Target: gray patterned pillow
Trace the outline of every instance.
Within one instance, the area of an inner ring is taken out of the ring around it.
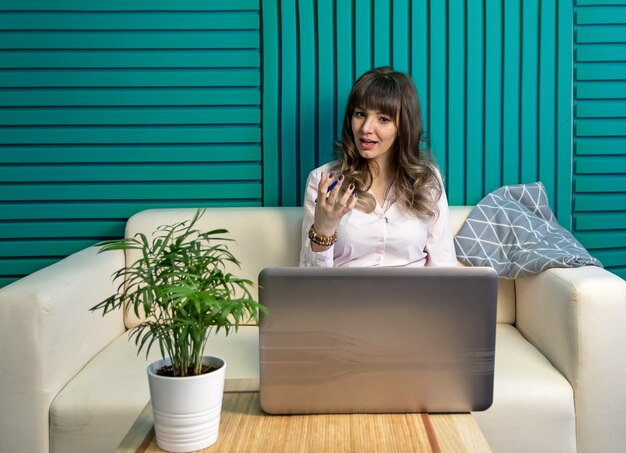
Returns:
[[[454,239],[458,260],[467,265],[493,267],[501,277],[516,278],[535,273],[554,267],[576,267],[588,265],[602,266],[570,233],[558,224],[549,206],[544,186],[540,181],[536,183],[504,186],[483,198],[473,209]]]

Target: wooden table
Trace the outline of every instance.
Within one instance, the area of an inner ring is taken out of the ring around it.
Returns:
[[[492,452],[487,442],[471,414],[340,414],[275,416],[264,414],[259,405],[258,380],[226,380],[218,442],[212,446],[200,451],[209,453],[218,452],[403,452]],[[117,453],[144,453],[163,452],[156,446],[151,407],[149,402],[118,447]]]

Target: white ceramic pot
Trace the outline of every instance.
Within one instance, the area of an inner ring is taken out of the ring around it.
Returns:
[[[204,356],[202,362],[218,369],[210,373],[197,376],[181,377],[168,377],[156,375],[156,370],[171,363],[169,359],[160,360],[151,364],[148,368],[148,375],[157,446],[164,450],[172,452],[187,452],[206,448],[215,443],[218,437],[226,367],[226,362],[218,357]]]

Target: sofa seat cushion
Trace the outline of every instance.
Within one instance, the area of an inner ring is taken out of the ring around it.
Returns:
[[[521,453],[576,452],[576,435],[573,390],[569,383],[538,350],[525,339],[514,326],[498,323],[496,337],[496,355],[493,405],[486,411],[473,413],[494,452]]]
[[[497,324],[494,405],[486,411],[474,414],[494,452],[574,452],[576,447],[573,393],[568,381],[510,324]],[[51,410],[51,452],[109,452],[114,450],[149,399],[146,369],[148,362],[159,359],[154,350],[150,360],[136,354],[134,343],[129,342],[127,333],[117,339],[89,363],[63,390],[54,401]],[[227,378],[258,378],[258,328],[254,326],[240,327],[239,333],[227,337],[217,336],[209,341],[210,354],[222,357],[227,361]]]
[[[96,356],[70,381],[53,402],[50,411],[50,437],[51,453],[69,453],[74,452],[109,453],[115,450],[130,427],[149,399],[149,393],[146,369],[149,363],[159,359],[158,346],[154,347],[148,360],[144,353],[137,355],[134,339],[129,341],[127,332],[115,340]],[[238,332],[227,337],[221,334],[210,337],[205,353],[223,358],[227,363],[226,378],[259,378],[258,328],[243,326]]]

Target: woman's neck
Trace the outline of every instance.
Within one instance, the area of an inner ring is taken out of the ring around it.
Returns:
[[[383,206],[395,179],[391,166],[382,164],[380,162],[376,162],[377,167],[373,168],[373,179],[371,185],[371,190],[380,206]]]

